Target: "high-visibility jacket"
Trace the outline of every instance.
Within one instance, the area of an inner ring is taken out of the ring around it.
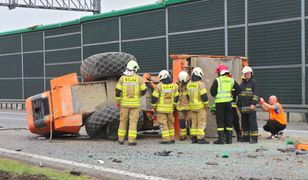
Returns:
[[[155,88],[152,95],[158,99],[158,101],[156,104],[152,104],[152,106],[156,108],[157,112],[162,113],[170,113],[174,111],[175,103],[175,97],[179,96],[178,95],[178,88],[177,84],[173,83],[167,84],[159,83]]]
[[[191,109],[190,108],[189,105],[189,101],[187,97],[187,85],[180,85],[179,88],[179,99],[176,107],[178,111],[182,111]]]
[[[281,104],[277,102],[278,103],[274,104],[278,106],[278,110],[276,109],[270,109],[269,112],[269,120],[274,120],[278,122],[283,125],[286,125],[287,124],[286,115],[283,109]]]
[[[195,111],[197,111],[201,109],[206,107],[208,104],[208,100],[204,101],[201,98],[202,95],[207,94],[207,88],[206,90],[205,85],[203,82],[199,81],[194,82],[190,81],[187,86],[187,94],[189,98],[189,102],[190,110]]]
[[[234,83],[234,80],[231,78],[227,76],[221,76],[217,78],[216,79],[218,83],[217,95],[215,97],[215,103],[222,103],[229,102],[233,101],[232,95],[232,91]]]
[[[115,97],[116,101],[120,101],[121,106],[124,107],[133,108],[140,107],[141,103],[141,91],[142,91],[146,90],[146,86],[143,80],[140,76],[135,73],[131,74],[133,75],[123,75],[119,80],[115,88],[121,91],[121,96],[119,97]]]

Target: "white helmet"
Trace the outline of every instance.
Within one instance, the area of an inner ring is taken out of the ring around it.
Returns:
[[[186,83],[189,79],[189,75],[186,71],[182,71],[179,73],[179,77],[177,78],[179,78],[179,82],[184,83]]]
[[[139,70],[139,66],[137,62],[133,60],[130,60],[127,64],[127,65],[126,69],[136,72]]]
[[[199,67],[195,67],[192,72],[192,75],[197,75],[195,76],[202,77],[204,75],[203,70]]]
[[[170,78],[170,75],[168,71],[167,70],[164,70],[160,71],[158,76],[159,80],[164,80],[162,79]]]
[[[221,76],[227,74],[231,72],[227,70],[226,70],[222,70],[220,73]]]
[[[247,66],[245,66],[242,71],[242,74],[245,75],[245,74],[250,72],[253,73],[253,71],[251,67]]]

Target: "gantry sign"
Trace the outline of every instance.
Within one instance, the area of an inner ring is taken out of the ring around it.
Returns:
[[[10,10],[16,8],[16,7],[31,8],[50,9],[57,10],[78,11],[88,12],[92,12],[95,14],[100,13],[101,5],[101,0],[0,0],[0,6],[7,6]]]

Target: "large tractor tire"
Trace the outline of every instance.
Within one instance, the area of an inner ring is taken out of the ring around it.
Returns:
[[[117,132],[118,130],[119,125],[120,111],[113,105],[112,105],[100,110],[99,110],[94,113],[86,120],[85,125],[86,131],[90,138],[100,138],[113,140],[117,140],[118,138]],[[138,131],[142,130],[144,118],[143,113],[141,110],[140,113],[137,126]]]
[[[91,56],[87,58],[82,62],[80,70],[81,74],[86,82],[92,81],[103,80],[110,77],[120,77],[124,71],[128,62],[131,60],[133,60],[137,61],[135,57],[132,55],[127,53],[119,52],[108,52],[106,53],[102,53]]]

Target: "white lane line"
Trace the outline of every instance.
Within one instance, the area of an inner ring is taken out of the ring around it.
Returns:
[[[145,175],[143,174],[135,173],[127,171],[120,170],[104,167],[93,165],[66,160],[54,158],[49,157],[40,155],[32,154],[23,152],[19,152],[11,150],[0,148],[0,152],[9,154],[18,155],[19,155],[36,159],[41,160],[49,161],[51,162],[60,163],[68,165],[71,165],[83,168],[91,169],[93,170],[94,169],[99,171],[111,173],[120,175],[129,176],[135,178],[150,180],[168,180],[168,179],[152,176]]]
[[[286,129],[288,130],[283,130],[283,132],[291,132],[304,133],[308,133],[308,131],[306,130],[290,130]],[[258,128],[258,129],[263,131],[265,132],[267,132],[263,130],[263,128]]]
[[[26,115],[25,111],[24,113],[19,112],[21,113],[13,112],[1,112],[0,110],[0,114],[6,114],[19,115]]]
[[[26,118],[24,119],[12,118],[0,117],[0,120],[4,119],[5,120],[26,120]]]

